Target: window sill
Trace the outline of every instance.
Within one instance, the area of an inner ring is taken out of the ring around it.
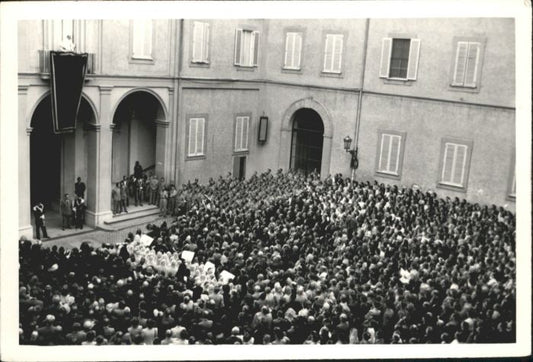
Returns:
[[[301,68],[297,69],[293,68],[288,68],[282,67],[281,70],[282,73],[293,74],[301,74],[303,73]]]
[[[243,71],[254,72],[256,70],[257,66],[253,66],[239,65],[233,65],[236,67],[237,71]]]
[[[190,67],[195,68],[208,68],[210,67],[210,63],[209,61],[203,62],[197,62],[191,61],[189,65]]]
[[[444,183],[440,182],[437,183],[437,188],[439,188],[454,191],[459,192],[466,193],[466,187],[462,186],[458,186]]]
[[[341,72],[335,72],[321,71],[320,74],[321,77],[341,78],[343,78],[343,73]]]
[[[404,79],[400,78],[382,78],[384,84],[394,85],[398,85],[411,86],[413,81],[413,80]]]
[[[475,93],[479,93],[480,91],[479,86],[473,87],[467,87],[458,85],[454,85],[450,84],[448,89],[451,91],[456,92]]]
[[[155,63],[154,59],[152,58],[141,58],[131,57],[129,61],[130,64],[147,64],[151,65]]]
[[[185,161],[189,161],[202,160],[206,159],[206,156],[204,155],[197,155],[191,156],[187,155]]]
[[[233,156],[244,156],[249,154],[249,150],[234,150],[233,152]]]
[[[509,194],[506,196],[506,200],[514,202],[516,202],[516,195],[513,195]]]
[[[396,180],[400,180],[401,178],[401,174],[388,173],[381,171],[375,171],[375,176],[380,177],[382,177]]]

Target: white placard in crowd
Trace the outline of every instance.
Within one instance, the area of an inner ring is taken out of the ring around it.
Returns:
[[[140,242],[145,246],[150,246],[153,240],[154,239],[146,234],[142,234],[144,235],[141,235]]]
[[[208,261],[206,262],[204,267],[205,271],[209,271],[211,269],[214,273],[216,269],[216,268],[214,264],[212,262]]]
[[[181,255],[182,258],[187,262],[191,263],[194,257],[195,253],[190,251],[183,251]]]
[[[224,284],[226,284],[231,280],[235,278],[235,275],[225,270],[224,270],[220,273],[219,280]]]

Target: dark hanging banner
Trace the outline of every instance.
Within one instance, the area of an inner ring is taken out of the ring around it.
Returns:
[[[52,112],[54,131],[57,134],[73,132],[76,126],[76,121],[81,99],[82,90],[86,73],[88,54],[86,53],[60,52],[50,51],[50,74],[52,105]]]

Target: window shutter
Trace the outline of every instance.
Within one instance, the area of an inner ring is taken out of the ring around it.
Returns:
[[[235,55],[234,64],[236,65],[240,65],[241,63],[241,50],[242,52],[241,45],[242,33],[242,29],[236,29],[235,42]]]
[[[381,58],[380,67],[380,71],[379,76],[382,78],[389,78],[390,61],[392,46],[392,38],[383,38],[382,43]]]
[[[332,35],[328,34],[326,36],[326,41],[324,53],[324,66],[323,70],[326,71],[330,71],[332,68],[334,39],[333,39]]]
[[[287,33],[286,38],[286,43],[285,54],[284,63],[285,67],[289,67],[289,68],[293,66],[294,54],[294,39],[295,41],[294,33]]]
[[[145,22],[144,37],[144,51],[142,55],[146,56],[147,57],[151,57],[152,55],[152,21],[150,20],[146,20]]]
[[[203,154],[204,152],[204,141],[205,119],[201,118],[197,120],[196,137],[196,143],[197,141],[196,148],[196,153],[199,154]]]
[[[462,185],[464,177],[466,162],[467,151],[467,147],[463,145],[455,145],[455,157],[454,168],[453,173],[454,171],[452,182],[455,184]]]
[[[380,157],[379,170],[383,171],[387,171],[388,169],[389,159],[390,139],[390,135],[384,134],[382,134],[382,138],[381,147]]]
[[[452,178],[453,170],[453,166],[455,155],[455,147],[453,144],[447,143],[445,145],[443,165],[442,174],[442,181],[445,182],[453,182]]]
[[[248,149],[248,133],[249,117],[243,117],[242,120],[242,135],[241,148],[245,150]]]
[[[196,139],[196,118],[195,120],[194,118],[189,120],[188,144],[188,154],[191,155],[195,153],[195,149],[196,147],[193,148],[193,144],[195,143]]]
[[[334,38],[334,46],[333,61],[334,63],[332,69],[333,71],[340,72],[341,70],[342,61],[343,39],[344,35],[336,35]]]
[[[194,21],[193,26],[193,49],[192,60],[193,62],[197,62],[201,60],[201,50],[202,42],[201,44],[202,36],[201,38],[202,28],[202,23]]]
[[[463,85],[466,66],[466,62],[468,49],[468,42],[458,42],[457,45],[455,65],[454,73],[453,78],[453,85]]]
[[[208,62],[209,58],[209,54],[210,28],[210,24],[208,23],[204,23],[204,29],[203,34],[204,38],[203,45],[204,43],[203,50],[203,59],[201,59],[205,62]]]
[[[412,80],[416,80],[417,76],[418,64],[419,59],[420,43],[420,39],[411,39],[410,43],[409,56],[408,66],[407,73],[407,79]]]
[[[253,65],[256,66],[258,65],[258,60],[259,42],[259,33],[258,31],[254,31],[253,34]]]
[[[396,174],[398,173],[399,155],[399,154],[401,139],[399,136],[391,136],[391,147],[389,167],[388,171],[389,171]]]
[[[293,64],[295,68],[299,69],[300,67],[301,59],[302,41],[302,37],[300,33],[295,33],[295,54]]]
[[[239,151],[241,143],[242,121],[242,117],[238,117],[236,118],[235,129],[235,142],[234,149]]]
[[[143,49],[142,49],[144,41],[144,28],[143,23],[139,20],[134,20],[133,23],[133,37],[132,44],[133,42],[132,56],[134,57],[138,57],[142,55],[141,52],[142,54]]]
[[[464,81],[464,86],[471,87],[476,87],[478,62],[479,60],[480,44],[476,42],[474,43],[468,43],[468,55],[466,61],[466,67]]]

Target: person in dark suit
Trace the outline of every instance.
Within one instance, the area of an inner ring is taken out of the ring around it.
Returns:
[[[79,178],[78,176],[77,181],[75,184],[75,192],[76,196],[83,198],[84,198],[84,194],[86,189],[86,187],[85,183],[82,182],[80,176]]]
[[[45,238],[46,239],[50,237],[48,236],[45,224],[44,207],[43,203],[39,203],[33,207],[33,212],[35,220],[36,228],[36,235],[37,239],[40,239],[40,230],[42,230],[43,234],[43,238]]]
[[[139,162],[140,161],[136,161],[135,165],[134,166],[134,176],[137,180],[138,179],[142,177],[143,169]]]
[[[128,213],[127,208],[127,197],[128,199],[127,193],[127,189],[125,181],[121,181],[119,186],[120,188],[120,212],[124,211],[124,212]]]
[[[60,204],[60,209],[62,217],[62,230],[66,228],[70,229],[70,224],[73,212],[73,206],[72,202],[69,197],[69,196],[68,192],[64,197]]]
[[[79,196],[75,199],[74,204],[74,211],[75,227],[81,229],[83,229],[83,225],[85,221],[85,213],[86,207],[85,200],[80,196]]]

